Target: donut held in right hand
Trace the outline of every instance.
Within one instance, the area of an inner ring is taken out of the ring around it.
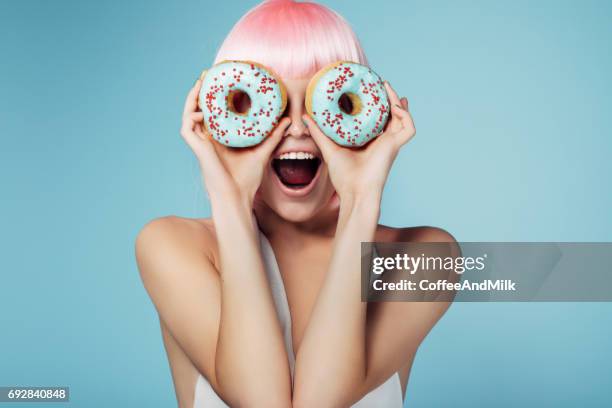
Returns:
[[[248,61],[223,61],[213,66],[202,74],[202,84],[199,96],[199,105],[203,115],[203,122],[209,134],[218,142],[227,146],[241,148],[253,146],[262,142],[276,126],[286,106],[286,91],[282,83],[270,69],[256,63]]]
[[[390,109],[388,97],[382,79],[368,67],[357,63],[345,61],[339,61],[324,67],[316,73],[309,83],[306,94],[306,109],[309,115],[317,124],[323,133],[339,145],[350,147],[362,146],[382,133],[389,116]]]

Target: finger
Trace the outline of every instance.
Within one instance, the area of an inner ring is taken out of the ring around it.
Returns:
[[[392,105],[400,105],[401,101],[394,89],[393,89],[388,81],[385,81],[384,85],[386,90],[389,97],[389,100]]]
[[[194,127],[194,131],[199,138],[205,142],[210,143],[212,143],[213,139],[202,122],[198,122],[200,123],[195,123]]]
[[[402,124],[404,128],[410,130],[415,131],[414,121],[410,112],[408,108],[409,106],[408,98],[404,97],[401,100],[402,107],[397,112],[397,113],[401,120]]]
[[[265,157],[268,158],[280,142],[287,129],[291,123],[291,119],[289,117],[285,117],[281,119],[281,120],[266,139],[265,139],[258,148]]]
[[[399,144],[402,145],[412,138],[415,135],[416,131],[414,127],[414,122],[412,121],[412,117],[409,112],[398,105],[392,105],[391,107],[392,121],[394,122],[394,126],[390,130],[390,132],[394,137]]]
[[[324,134],[323,134],[318,126],[310,116],[305,113],[302,118],[308,129],[311,136],[312,137],[325,158],[329,157],[339,146]]]
[[[200,112],[190,112],[187,116],[183,118],[180,132],[183,139],[191,145],[191,142],[197,138],[196,129],[202,122],[203,118],[203,114]]]
[[[198,79],[193,87],[188,94],[185,102],[183,114],[184,117],[192,112],[196,111],[198,103],[198,97],[201,86],[202,80]]]
[[[201,109],[199,106],[199,98],[203,81],[202,79],[197,79],[194,86],[195,90],[195,97],[194,95],[195,103],[195,111],[201,111]]]
[[[202,142],[210,141],[210,138],[205,136],[202,113],[200,112],[191,112],[187,117],[183,119],[181,130],[181,135],[183,138],[196,154],[198,154],[201,147]]]
[[[190,115],[190,120],[192,120],[194,122],[202,122],[204,118],[203,116],[203,112],[199,111],[197,112],[191,112]]]
[[[198,132],[198,124],[193,124],[193,121],[190,126],[184,124],[182,128],[180,133],[183,139],[196,154],[199,155],[201,147],[200,144],[201,144],[200,137],[197,132]]]
[[[392,120],[399,119],[402,127],[396,133],[398,140],[401,144],[405,143],[413,137],[416,132],[411,114],[407,109],[408,105],[408,100],[404,96],[401,100],[395,91],[388,82],[385,82],[385,87],[387,91],[391,105]]]
[[[401,101],[396,93],[388,81],[384,81],[384,86],[386,90],[390,104],[391,116],[387,125],[387,129],[396,132],[400,130],[403,125],[400,118],[402,108]]]
[[[405,109],[399,104],[392,104],[391,107],[391,112],[393,116],[398,118],[402,124],[403,125],[405,125],[404,119],[411,117],[410,116],[409,112]]]
[[[364,148],[367,151],[375,151],[380,149],[380,145],[385,145],[396,146],[397,141],[395,137],[396,131],[386,131],[384,132],[367,143]]]
[[[414,123],[410,114],[407,110],[401,109],[398,107],[394,107],[392,111],[394,116],[399,120],[401,124],[399,129],[396,129],[392,134],[399,146],[404,144],[414,137],[416,133],[416,129],[414,127]]]
[[[201,168],[205,174],[213,175],[218,174],[223,165],[215,147],[215,143],[208,132],[203,127],[201,123],[195,123],[193,135],[188,135],[187,142],[194,152],[199,162]]]

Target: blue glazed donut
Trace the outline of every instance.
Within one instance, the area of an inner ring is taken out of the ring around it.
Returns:
[[[339,61],[322,68],[311,80],[306,93],[306,108],[308,113],[317,124],[323,133],[339,145],[346,146],[362,146],[380,134],[383,130],[388,118],[390,109],[388,97],[381,78],[367,66],[351,62]]]
[[[215,65],[202,74],[202,84],[199,96],[199,104],[204,116],[204,123],[207,131],[217,141],[228,146],[240,148],[252,146],[261,143],[270,133],[277,124],[286,106],[286,92],[282,84],[270,70],[259,64],[247,61],[224,61]]]

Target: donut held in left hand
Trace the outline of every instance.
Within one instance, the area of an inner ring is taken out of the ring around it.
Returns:
[[[267,137],[277,124],[286,106],[286,91],[282,83],[271,70],[257,63],[248,61],[223,61],[213,66],[202,74],[202,82],[199,98],[199,106],[203,113],[205,127],[208,132],[216,141],[227,146],[241,148],[253,146],[260,143]]]
[[[390,110],[389,101],[382,79],[368,67],[357,63],[346,61],[339,61],[324,67],[316,73],[309,83],[306,94],[306,110],[324,134],[341,146],[356,147],[364,145],[381,133],[388,119]]]

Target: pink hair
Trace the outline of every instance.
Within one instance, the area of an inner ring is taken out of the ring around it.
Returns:
[[[309,77],[322,67],[337,60],[347,60],[367,65],[367,60],[358,39],[350,26],[343,17],[327,7],[311,2],[298,2],[291,0],[268,0],[258,5],[245,14],[234,26],[222,44],[215,59],[215,63],[225,60],[248,60],[268,66],[282,77],[295,79]]]

